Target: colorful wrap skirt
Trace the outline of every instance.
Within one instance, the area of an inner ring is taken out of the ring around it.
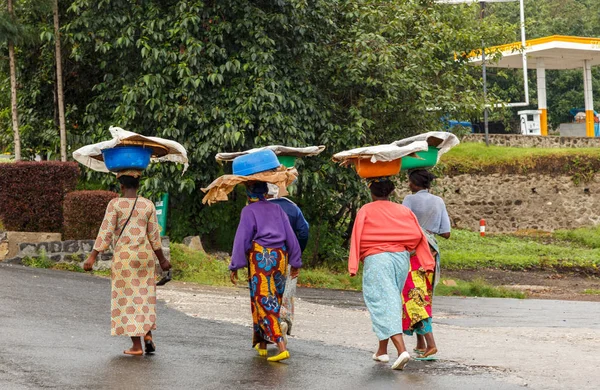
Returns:
[[[254,242],[249,254],[249,284],[253,325],[253,346],[261,342],[274,343],[283,341],[283,336],[280,327],[280,316],[282,297],[285,290],[288,265],[288,255],[285,248],[266,248]]]
[[[432,253],[436,261],[435,271],[426,271],[421,268],[419,260],[417,256],[410,257],[410,269],[408,275],[402,294],[403,307],[402,316],[403,329],[405,334],[411,335],[415,332],[422,335],[432,332],[432,305],[433,291],[439,277],[439,250],[437,244],[433,235],[426,233]]]

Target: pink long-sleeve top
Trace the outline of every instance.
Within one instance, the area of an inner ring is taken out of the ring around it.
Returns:
[[[379,200],[364,205],[358,212],[353,228],[348,266],[349,271],[352,275],[357,273],[360,261],[363,261],[365,257],[385,252],[415,251],[422,267],[426,270],[434,270],[435,262],[431,254],[427,240],[420,226],[416,217],[411,210],[404,206],[390,201]]]

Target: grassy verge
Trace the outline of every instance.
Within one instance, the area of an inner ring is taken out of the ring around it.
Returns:
[[[41,256],[33,258],[27,258],[23,259],[23,265],[30,267],[37,268],[49,269],[84,273],[82,272],[87,272],[76,263],[56,263],[52,261],[42,254]],[[111,270],[97,270],[91,273],[98,276],[110,276]]]
[[[481,297],[504,298],[514,298],[521,299],[526,298],[526,294],[520,291],[513,290],[500,287],[493,286],[481,279],[476,279],[472,281],[468,281],[455,280],[457,286],[447,286],[442,282],[438,284],[435,291],[435,295],[440,296],[460,296]]]
[[[596,289],[586,289],[585,291],[584,289],[584,294],[593,295],[600,295],[600,290]]]
[[[596,148],[525,148],[494,146],[487,147],[481,143],[463,143],[454,148],[445,155],[436,169],[446,175],[453,175],[469,173],[478,174],[506,173],[511,174],[519,173],[523,174],[533,172],[548,174],[564,174],[572,176],[575,181],[586,181],[592,178],[595,172],[600,171],[600,149]]]
[[[171,244],[171,255],[174,272],[174,279],[184,281],[208,285],[225,286],[231,285],[226,261],[216,259],[204,253],[192,251],[180,244]],[[326,268],[312,268],[301,270],[298,282],[300,286],[306,287],[362,291],[362,273],[354,277],[350,277],[347,273],[334,271]],[[462,296],[516,298],[524,298],[525,294],[519,292],[492,286],[482,280],[476,280],[472,282],[457,280],[457,286],[451,287],[440,284],[436,289],[436,295],[453,296],[457,295]],[[241,283],[247,278],[246,270],[242,270],[239,275]]]
[[[600,244],[596,244],[596,239],[600,243],[600,232],[596,229],[578,229],[578,231],[564,232],[539,236],[492,235],[481,238],[478,233],[466,231],[454,231],[450,240],[439,240],[442,257],[442,268],[450,270],[492,268],[515,270],[538,269],[547,269],[566,270],[591,274],[599,274],[600,256]]]

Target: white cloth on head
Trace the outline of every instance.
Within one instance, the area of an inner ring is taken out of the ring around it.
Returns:
[[[440,157],[452,148],[460,143],[456,135],[449,132],[434,131],[421,134],[391,143],[396,146],[403,147],[418,141],[425,141],[428,145],[436,147],[438,150],[437,162],[439,162]]]
[[[343,165],[347,164],[356,159],[369,159],[373,163],[380,161],[385,162],[396,160],[420,151],[424,151],[428,149],[428,145],[426,141],[421,141],[413,142],[407,145],[399,146],[393,144],[389,144],[357,148],[337,153],[333,157],[333,161],[338,162]]]
[[[276,198],[278,197],[279,192],[279,188],[277,185],[269,183],[267,183],[268,189],[268,196],[270,196]]]
[[[325,148],[325,146],[312,146],[300,148],[277,145],[270,145],[265,147],[256,148],[240,152],[223,153],[219,153],[214,157],[219,161],[231,161],[237,157],[266,149],[271,150],[277,155],[287,156],[304,157],[315,156],[321,153]]]
[[[113,148],[126,140],[131,139],[137,141],[147,141],[157,143],[167,148],[169,152],[164,156],[150,159],[153,162],[166,162],[164,161],[179,163],[184,165],[184,173],[189,165],[186,149],[178,142],[157,137],[151,137],[143,136],[133,132],[127,131],[121,128],[111,126],[109,130],[114,139],[85,146],[75,151],[73,154],[74,159],[83,165],[93,170],[101,172],[109,172],[104,161],[93,158],[102,155],[102,150]]]

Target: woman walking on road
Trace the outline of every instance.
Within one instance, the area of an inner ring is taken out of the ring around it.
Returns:
[[[388,362],[387,345],[390,337],[398,352],[399,356],[391,369],[403,369],[410,359],[403,340],[402,313],[402,304],[401,295],[409,270],[409,251],[416,251],[422,268],[426,270],[433,270],[435,263],[423,232],[414,214],[404,206],[389,201],[389,197],[395,187],[388,177],[367,179],[373,201],[359,209],[353,228],[348,266],[350,274],[354,276],[358,271],[360,260],[364,261],[363,280],[363,293],[365,302],[370,314],[374,330],[379,340],[379,348],[373,356],[374,361]]]
[[[113,199],[109,204],[92,252],[84,264],[84,270],[91,270],[99,254],[114,246],[114,253],[111,269],[111,335],[116,336],[130,336],[133,344],[131,348],[123,352],[128,355],[143,355],[142,340],[143,336],[146,353],[153,353],[155,349],[151,331],[156,329],[156,296],[155,263],[157,259],[163,271],[172,268],[162,251],[159,227],[154,204],[150,200],[137,196],[141,171],[128,170],[118,173],[117,177],[121,187],[122,197]]]
[[[405,197],[403,204],[414,213],[427,236],[432,253],[436,261],[436,267],[434,272],[430,272],[420,269],[418,256],[411,257],[411,267],[403,293],[403,311],[404,333],[408,335],[417,334],[417,345],[414,351],[420,354],[419,360],[429,360],[437,353],[437,349],[432,330],[432,303],[433,291],[439,277],[440,266],[438,245],[434,235],[438,235],[448,239],[451,231],[450,221],[443,199],[428,192],[436,176],[424,169],[418,169],[409,173],[409,188],[413,194]]]
[[[253,324],[253,338],[252,345],[258,352],[260,356],[267,356],[267,343],[276,343],[280,352],[276,355],[267,359],[274,362],[288,359],[290,355],[285,343],[280,324],[280,312],[283,293],[285,289],[288,260],[291,267],[291,277],[296,278],[302,265],[300,246],[286,214],[280,206],[266,200],[267,184],[263,182],[255,182],[247,185],[247,194],[249,203],[242,211],[234,242],[230,267],[232,283],[236,284],[238,279],[238,270],[247,266],[248,272]]]

